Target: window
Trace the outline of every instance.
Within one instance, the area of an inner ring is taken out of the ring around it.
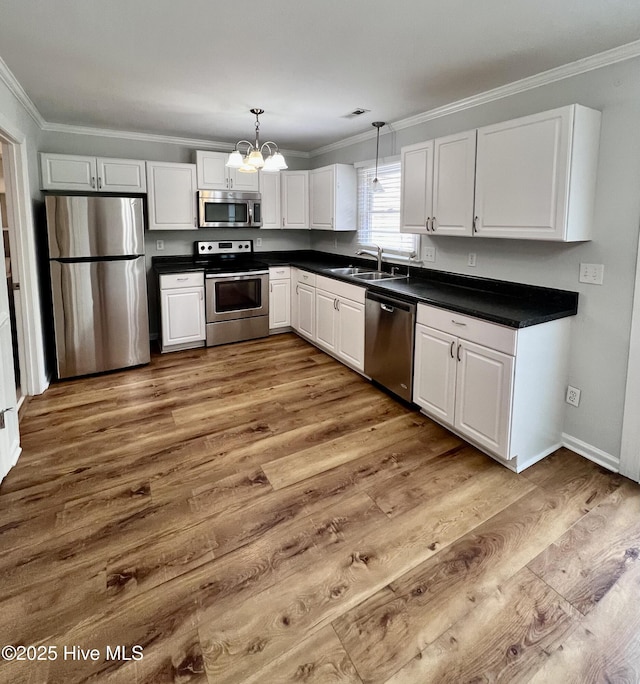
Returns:
[[[399,161],[378,165],[378,178],[385,192],[372,193],[371,185],[375,175],[375,165],[364,167],[358,169],[358,243],[365,246],[377,245],[390,250],[408,253],[417,249],[417,236],[400,232],[401,165]]]

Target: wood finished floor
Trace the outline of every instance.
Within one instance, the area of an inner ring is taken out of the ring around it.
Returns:
[[[640,682],[640,487],[563,449],[517,476],[421,415],[402,406],[329,357],[289,333],[253,342],[155,357],[149,367],[57,384],[28,403],[21,425],[24,454],[0,487],[0,644],[55,645],[60,657],[54,662],[0,662],[0,682],[214,683],[507,682]],[[141,661],[105,661],[105,647],[142,645]],[[63,647],[100,648],[99,661],[62,660]]]

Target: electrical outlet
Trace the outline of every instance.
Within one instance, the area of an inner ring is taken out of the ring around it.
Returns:
[[[262,245],[262,238],[257,238],[256,241],[256,245],[257,247],[261,247]]]
[[[469,253],[468,256],[468,266],[473,267],[477,266],[476,265],[476,253]]]
[[[598,285],[603,285],[604,268],[604,264],[592,264],[580,263],[580,269],[579,282]]]
[[[578,407],[580,402],[581,390],[568,385],[566,395],[566,403],[575,406],[573,407]]]
[[[424,252],[424,260],[427,262],[435,262],[436,260],[436,251],[435,247],[425,247]]]
[[[164,249],[164,240],[156,240],[156,250],[159,251],[163,251]]]

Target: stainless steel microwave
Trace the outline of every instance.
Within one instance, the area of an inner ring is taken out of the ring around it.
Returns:
[[[198,212],[200,228],[258,228],[262,225],[261,210],[261,194],[257,192],[242,192],[218,190],[212,191],[198,191]]]

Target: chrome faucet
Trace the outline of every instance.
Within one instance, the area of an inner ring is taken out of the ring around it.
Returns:
[[[383,247],[376,245],[373,246],[377,248],[375,253],[373,250],[361,249],[356,251],[355,254],[358,255],[369,255],[375,257],[377,260],[377,270],[382,272],[383,254]]]

